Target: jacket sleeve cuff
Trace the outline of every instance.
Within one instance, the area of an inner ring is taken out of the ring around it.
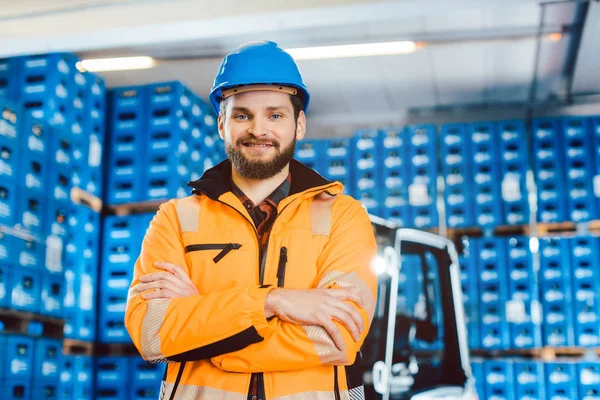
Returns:
[[[256,287],[248,289],[248,295],[251,300],[249,310],[251,321],[258,334],[264,338],[269,337],[276,329],[275,323],[270,323],[265,316],[265,305],[267,294],[275,288],[271,286]]]

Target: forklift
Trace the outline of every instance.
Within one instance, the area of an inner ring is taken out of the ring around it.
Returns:
[[[378,243],[379,252],[376,267],[378,275],[378,295],[375,313],[369,334],[362,348],[363,367],[366,400],[431,400],[435,399],[456,400],[478,400],[470,365],[462,298],[457,251],[453,243],[444,237],[419,230],[399,228],[393,223],[375,216],[370,217]]]

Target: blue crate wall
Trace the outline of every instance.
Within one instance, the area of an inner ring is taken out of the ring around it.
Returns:
[[[533,119],[532,126],[532,152],[535,180],[537,187],[537,221],[542,222],[564,222],[567,218],[567,201],[564,189],[566,183],[564,150],[564,144],[560,119],[556,118]]]
[[[88,192],[99,197],[103,197],[103,175],[102,154],[106,138],[106,129],[105,125],[106,113],[106,90],[104,81],[96,75],[88,76],[85,94],[85,101],[87,109],[84,115],[84,131],[89,133],[89,147],[87,153],[87,165],[84,169],[81,180],[81,187]]]
[[[600,214],[600,116],[598,116],[591,118],[591,127],[592,135],[594,138],[594,145],[595,153],[593,158],[594,162],[593,183],[594,197],[596,208]]]
[[[594,196],[593,180],[589,178],[593,175],[594,163],[593,159],[595,151],[594,146],[594,139],[589,118],[577,117],[562,118],[564,142],[566,177],[568,220],[576,222],[585,222],[598,218],[598,213],[597,206]]]
[[[483,363],[486,382],[485,383],[485,398],[490,399],[500,399],[513,400],[515,396],[514,369],[514,362],[511,360],[485,360]]]
[[[415,125],[406,127],[407,142],[409,143],[409,154],[407,159],[408,165],[408,177],[409,203],[411,211],[411,216],[409,220],[414,227],[421,228],[435,227],[439,225],[439,220],[436,201],[437,201],[437,133],[435,125]]]
[[[544,346],[561,347],[574,346],[574,333],[573,304],[571,262],[570,257],[570,246],[567,239],[558,237],[539,238],[540,268],[539,275],[543,317],[542,329],[543,333],[543,342]]]
[[[579,362],[577,366],[578,386],[579,398],[586,400],[596,400],[600,398],[600,362],[596,360],[594,361]]]
[[[506,349],[510,347],[510,333],[508,323],[506,319],[507,283],[507,279],[505,267],[506,263],[506,242],[501,238],[482,238],[476,240],[476,247],[478,251],[477,263],[480,276],[480,285],[479,289],[480,301],[480,330],[482,349]]]
[[[130,375],[132,384],[130,390],[129,399],[139,400],[148,399],[154,399],[158,398],[161,385],[161,381],[163,376],[166,364],[164,363],[155,363],[151,364],[147,362],[140,357],[131,357],[129,361],[130,363]]]
[[[442,163],[441,170],[445,181],[444,196],[446,219],[447,226],[453,228],[474,226],[473,182],[473,170],[471,152],[471,138],[465,124],[448,124],[441,127],[440,150]]]
[[[35,350],[34,339],[30,337],[22,335],[11,335],[5,335],[5,344],[6,346],[0,356],[3,365],[5,366],[3,379],[8,380],[19,380],[21,379],[29,381],[33,375]]]
[[[21,158],[20,133],[17,135],[21,121],[21,114],[16,104],[4,99],[0,99],[0,111],[3,115],[0,115],[0,177],[2,180],[15,181],[18,179],[19,161]]]
[[[349,195],[350,189],[347,185],[351,179],[352,160],[351,151],[351,139],[348,137],[339,137],[341,138],[322,139],[322,160],[320,173],[327,179],[333,181],[338,181],[344,183],[344,193]]]
[[[562,362],[549,362],[545,363],[546,400],[555,400],[574,399],[578,398],[577,372],[575,363],[571,361],[566,361]]]
[[[502,203],[502,224],[529,224],[530,216],[527,185],[526,179],[529,166],[526,126],[523,120],[506,120],[495,123],[495,134],[497,137],[501,170],[500,174]]]
[[[7,395],[6,400],[16,400],[29,399],[31,395],[31,386],[29,380],[18,379],[20,380],[8,380],[4,382],[0,381],[0,392]]]
[[[40,307],[40,314],[60,318],[62,317],[62,309],[66,286],[64,276],[62,273],[51,273],[47,271],[43,271],[40,273],[41,279]]]
[[[139,149],[144,148],[146,144],[144,133],[146,129],[145,108],[144,101],[147,97],[145,88],[140,86],[118,88],[110,91],[108,103],[109,109],[108,127],[109,133],[108,173],[106,191],[106,201],[110,204],[119,204],[135,202],[140,200],[141,186],[142,182],[139,178],[143,163],[142,154]]]
[[[468,342],[469,348],[476,349],[481,348],[481,343],[479,323],[480,319],[479,310],[479,289],[480,281],[478,268],[477,264],[478,250],[476,246],[476,240],[465,238],[462,240],[463,246],[463,252],[459,258],[459,265],[461,280],[461,286],[463,297],[463,301],[465,312],[465,319],[468,335]]]
[[[411,226],[412,223],[408,201],[408,187],[407,183],[408,171],[408,165],[406,161],[408,157],[408,146],[405,129],[398,127],[389,127],[382,130],[382,159],[383,163],[382,182],[382,202],[383,206],[382,213],[382,217],[390,220],[402,227]]]
[[[600,293],[600,260],[598,250],[599,238],[590,236],[579,236],[570,239],[571,255],[571,271],[573,287],[573,299],[575,330],[575,345],[583,347],[595,347],[600,346],[600,299],[598,299],[598,293]]]
[[[11,285],[10,296],[10,308],[23,311],[35,313],[39,313],[40,308],[41,288],[41,272],[34,268],[20,268],[12,270],[10,278]]]
[[[473,177],[474,214],[477,225],[486,228],[490,228],[501,224],[502,220],[502,205],[500,201],[500,187],[499,180],[500,172],[499,163],[500,159],[497,141],[494,132],[494,124],[491,122],[477,122],[469,125],[469,130],[471,141],[471,146]]]
[[[515,400],[540,400],[545,399],[544,368],[544,365],[541,361],[531,360],[515,360],[514,365],[514,370],[515,396]]]
[[[63,362],[62,359],[62,342],[60,339],[36,338],[34,342],[32,378],[35,383],[52,381],[50,382],[58,382],[60,378],[60,374]]]
[[[534,270],[532,254],[530,250],[530,237],[513,237],[506,240],[507,246],[508,299],[506,317],[509,324],[511,336],[511,348],[538,348],[542,346],[542,329],[541,324],[542,316],[541,305],[539,299],[539,286],[536,269]]]
[[[370,214],[380,216],[382,203],[380,187],[381,187],[382,173],[381,156],[382,138],[381,133],[374,129],[355,132],[352,141],[352,155],[353,159],[351,176],[353,176],[354,185],[352,192],[355,198],[360,201]]]
[[[17,205],[17,186],[15,183],[7,182],[0,182],[0,224],[9,226],[13,226],[20,218],[18,218]]]

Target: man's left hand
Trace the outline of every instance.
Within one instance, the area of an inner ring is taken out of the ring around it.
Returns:
[[[159,272],[147,274],[140,277],[141,284],[138,288],[139,291],[148,291],[141,296],[146,300],[160,298],[171,298],[186,297],[199,294],[197,289],[189,277],[180,266],[165,262],[157,262],[153,265],[167,272]]]

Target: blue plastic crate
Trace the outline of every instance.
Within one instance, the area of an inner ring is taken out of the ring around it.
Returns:
[[[22,148],[22,152],[24,156],[29,156],[30,154],[34,154],[40,157],[45,161],[48,159],[49,143],[51,138],[54,133],[47,122],[43,120],[30,117],[22,118],[21,125],[22,123],[19,137],[19,141]]]
[[[572,362],[547,362],[545,364],[546,390],[547,394],[546,398],[549,400],[559,400],[574,399],[578,398],[578,392],[576,364]]]
[[[33,371],[34,349],[34,340],[33,338],[21,335],[7,335],[5,338],[6,347],[2,354],[2,363],[5,367],[4,372],[4,380],[19,380],[21,379],[28,380],[32,378]]]
[[[474,210],[475,220],[478,226],[485,227],[492,227],[501,224],[502,220],[502,208],[500,202],[500,192],[499,175],[500,177],[498,147],[495,139],[493,122],[477,122],[469,125],[469,130],[471,141],[471,147],[473,175],[473,184]]]
[[[19,58],[21,64],[21,88],[20,97],[23,102],[24,111],[29,115],[49,121],[52,125],[66,127],[70,126],[72,119],[71,113],[75,91],[74,83],[72,78],[77,60],[74,55],[63,53],[50,54],[22,57]]]
[[[532,124],[534,173],[538,195],[538,206],[537,217],[539,222],[561,222],[567,219],[567,201],[564,189],[566,181],[565,170],[564,143],[560,119],[554,118],[534,119]]]
[[[479,312],[479,275],[477,265],[477,255],[478,253],[476,240],[471,240],[465,239],[463,242],[464,249],[463,253],[459,258],[459,265],[461,280],[461,287],[463,295],[463,302],[465,310],[465,321],[467,326],[469,347],[473,349],[477,349],[481,348],[481,344],[479,324],[480,317]]]
[[[125,327],[124,322],[125,311],[127,302],[127,289],[112,290],[108,289],[103,289],[100,294],[100,304],[98,324],[99,328],[98,335],[100,341],[106,343],[128,343],[132,341]]]
[[[32,399],[55,400],[59,400],[59,386],[57,382],[46,382],[41,384],[35,383],[32,388],[32,394],[33,392]]]
[[[11,273],[11,294],[10,307],[14,309],[35,313],[39,312],[41,292],[41,285],[40,272],[32,269],[21,268],[19,269],[14,269]]]
[[[145,86],[133,86],[129,87],[121,87],[109,91],[109,106],[110,110],[109,127],[112,135],[120,135],[129,132],[134,133],[139,132],[138,136],[133,137],[134,140],[138,139],[142,139],[141,134],[146,128],[145,124],[146,120],[144,111],[147,99],[147,92]],[[132,152],[133,150],[128,146],[115,150],[118,152]],[[117,141],[113,143],[120,143],[121,146],[126,146],[125,142]],[[131,141],[130,145],[134,144]]]
[[[75,333],[75,337],[79,340],[86,341],[96,341],[96,334],[97,314],[95,308],[90,311],[81,311],[76,314],[75,319],[75,325],[74,329]]]
[[[351,174],[358,185],[353,190],[354,195],[358,195],[358,191],[362,191],[359,182],[365,174],[370,174],[371,178],[376,182],[377,188],[381,183],[382,165],[381,160],[383,136],[376,130],[369,130],[365,131],[356,131],[351,141],[352,155],[353,160],[352,165],[352,170]]]
[[[16,257],[16,263],[21,267],[27,267],[28,269],[41,270],[43,267],[45,259],[46,251],[44,244],[30,237],[24,238],[18,237],[14,237],[13,241]]]
[[[598,238],[589,236],[580,236],[571,239],[571,263],[573,290],[573,297],[575,328],[575,343],[577,346],[592,347],[600,346],[600,301],[597,296],[600,291],[599,276],[598,278],[600,260],[597,248],[599,244]]]
[[[7,58],[0,59],[0,97],[14,100],[18,99],[19,80],[20,72],[20,66],[17,58],[13,57]]]
[[[595,151],[594,146],[594,140],[588,118],[576,117],[562,118],[562,125],[564,130],[564,134],[566,181],[568,212],[569,219],[575,222],[583,222],[592,220],[598,218],[598,212],[594,195],[593,181],[589,177],[593,175],[594,167],[594,163],[593,159]]]
[[[131,379],[130,374],[129,361],[129,357],[99,357],[96,362],[96,399],[122,399],[124,400],[128,398],[128,383]]]
[[[324,148],[323,147],[323,141],[319,139],[304,139],[297,142],[295,154],[295,159],[308,166],[319,171],[322,171],[321,163],[323,159]]]
[[[44,271],[41,274],[42,284],[41,291],[40,314],[51,316],[59,318],[62,316],[62,306],[65,294],[65,283],[63,274],[54,274]]]
[[[515,389],[516,395],[515,400],[538,400],[545,399],[544,369],[544,365],[541,361],[518,360],[514,362],[515,384]]]
[[[0,265],[16,264],[18,260],[17,253],[15,246],[15,238],[14,236],[3,231],[0,231]]]
[[[133,203],[141,200],[140,195],[142,182],[139,178],[140,168],[139,164],[133,159],[129,157],[124,157],[116,161],[115,169],[110,170],[108,178],[107,191],[107,200],[109,204],[118,204]]]
[[[71,191],[73,186],[72,177],[73,172],[71,168],[66,166],[57,166],[49,170],[47,174],[48,188],[46,192],[50,194],[48,198],[61,201],[70,201]]]
[[[18,194],[17,191],[17,187],[14,183],[8,182],[0,182],[0,224],[9,226],[13,226],[17,221],[17,209],[16,211],[17,204],[16,202]]]
[[[17,211],[17,219],[16,221],[22,228],[31,233],[39,235],[43,235],[45,232],[47,214],[47,197],[42,193],[28,189],[20,188],[21,189],[18,193],[19,200],[16,205]]]
[[[534,271],[532,255],[530,249],[530,239],[526,237],[514,237],[507,240],[508,254],[508,287],[507,318],[511,332],[511,348],[534,348],[541,347],[542,342],[541,333],[542,312],[539,297],[539,287],[537,275]]]
[[[179,167],[178,172],[183,174],[177,177],[170,174],[166,174],[156,175],[152,177],[143,185],[142,190],[141,199],[147,201],[160,199],[165,200],[172,198],[179,198],[188,196],[191,194],[188,182],[190,181],[191,171],[183,166]]]
[[[369,190],[356,190],[354,193],[354,197],[361,202],[361,203],[366,209],[369,214],[380,216],[382,209],[381,205],[380,194],[377,189],[371,189]]]
[[[150,112],[149,120],[152,118],[152,112],[156,110],[164,110],[168,108],[173,109],[179,109],[191,113],[191,109],[197,97],[179,81],[172,81],[147,85],[146,89],[148,99],[147,99]]]
[[[156,399],[159,395],[159,391],[161,386],[161,382],[164,372],[166,363],[158,364],[157,363],[151,364],[139,357],[132,357],[130,360],[130,365],[131,371],[130,373],[132,384],[130,392],[130,399],[140,400],[147,399]]]
[[[409,199],[409,203],[411,211],[411,225],[418,228],[425,228],[439,226],[439,221],[436,204],[437,194],[437,135],[435,125],[417,125],[406,127],[408,147],[408,155],[407,159],[408,167],[408,175],[407,179]]]
[[[10,302],[10,290],[11,286],[10,277],[10,272],[13,267],[4,263],[0,264],[0,308],[7,308]],[[0,381],[2,378],[2,368],[0,365]],[[4,344],[0,342],[0,344]]]
[[[47,202],[46,228],[46,235],[54,235],[62,238],[66,237],[69,229],[69,224],[74,216],[75,211],[72,203],[68,201],[63,201],[51,199]]]
[[[104,80],[95,74],[90,74],[87,78],[87,86],[85,92],[85,102],[88,113],[87,114],[87,119],[85,122],[85,131],[104,137],[105,133],[106,96],[106,86]]]
[[[589,400],[596,400],[600,399],[600,362],[596,361],[588,361],[586,362],[580,362],[577,364],[578,380],[578,390],[580,399]]]
[[[509,360],[485,360],[483,364],[486,378],[485,387],[485,398],[490,399],[502,399],[511,400],[515,398],[514,367],[513,361]]]
[[[0,137],[5,141],[11,142],[18,141],[18,136],[17,134],[19,130],[20,118],[22,118],[22,111],[16,104],[3,98],[0,101]]]
[[[47,179],[49,168],[48,164],[42,155],[31,152],[23,156],[20,161],[18,175],[20,184],[29,189],[32,190],[44,193],[46,191]]]
[[[21,400],[25,399],[27,400],[31,398],[31,382],[27,379],[20,379],[14,380],[0,381],[0,392],[6,395],[5,399],[10,400]]]
[[[498,145],[500,157],[501,173],[500,179],[501,184],[503,224],[524,224],[528,223],[530,218],[529,210],[527,184],[526,179],[528,167],[527,136],[524,120],[508,120],[496,123],[496,134],[498,138]]]
[[[444,198],[446,209],[446,222],[449,227],[468,227],[474,225],[472,185],[472,167],[470,147],[471,140],[467,132],[467,126],[464,124],[449,124],[442,126],[441,137],[441,145],[440,149],[442,164],[442,175],[445,181],[445,187]]]
[[[17,175],[19,168],[19,163],[21,156],[20,146],[18,140],[13,139],[9,139],[2,135],[0,135],[0,180],[17,181],[18,177]]]
[[[34,348],[33,379],[36,383],[48,381],[58,382],[60,378],[60,373],[62,362],[62,341],[58,339],[39,338],[35,340]]]

